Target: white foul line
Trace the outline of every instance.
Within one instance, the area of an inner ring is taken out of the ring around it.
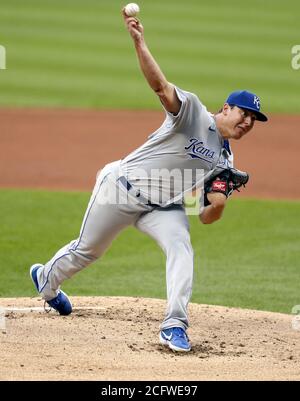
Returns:
[[[43,307],[25,307],[21,308],[15,307],[2,307],[1,309],[5,311],[6,312],[23,312],[27,313],[34,312],[44,312],[45,310],[45,308]],[[106,308],[105,307],[89,306],[91,307],[88,306],[84,307],[75,307],[74,306],[73,311],[86,310],[106,310]],[[46,311],[48,311],[48,307],[46,306]],[[50,311],[50,306],[49,309]]]

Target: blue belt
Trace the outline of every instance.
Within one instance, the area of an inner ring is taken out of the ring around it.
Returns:
[[[146,205],[154,207],[160,207],[160,205],[151,203],[150,201],[146,199],[142,194],[141,196],[140,190],[137,190],[135,191],[132,186],[127,180],[125,177],[126,176],[122,176],[118,178],[118,181],[125,187],[128,192],[132,190],[135,197],[138,198],[139,202],[143,203]]]

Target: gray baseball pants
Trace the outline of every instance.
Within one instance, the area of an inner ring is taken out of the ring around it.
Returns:
[[[188,220],[183,207],[177,205],[166,208],[154,208],[138,201],[136,197],[128,192],[118,181],[119,169],[119,161],[106,165],[97,178],[96,184],[86,211],[78,239],[70,243],[58,251],[51,260],[44,265],[38,272],[39,291],[45,300],[50,300],[57,296],[59,287],[64,281],[83,269],[102,256],[118,233],[127,226],[133,225],[154,239],[166,254],[167,311],[160,329],[163,329],[177,326],[186,329],[188,325],[187,307],[191,296],[193,276],[193,251],[190,240]],[[118,198],[116,203],[116,193]]]

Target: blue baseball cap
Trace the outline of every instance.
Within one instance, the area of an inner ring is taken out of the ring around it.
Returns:
[[[260,98],[256,95],[252,93],[245,90],[241,90],[243,91],[236,91],[230,94],[225,102],[231,105],[237,106],[244,109],[250,110],[255,113],[256,117],[258,121],[264,121],[262,122],[268,121],[268,120],[267,116],[260,112]]]

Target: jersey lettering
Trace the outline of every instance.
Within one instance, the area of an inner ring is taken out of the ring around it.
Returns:
[[[197,138],[190,138],[190,141],[189,139],[190,144],[184,148],[190,152],[186,153],[193,158],[203,158],[200,156],[204,156],[208,158],[213,159],[215,152],[205,147],[203,142],[198,140]]]

